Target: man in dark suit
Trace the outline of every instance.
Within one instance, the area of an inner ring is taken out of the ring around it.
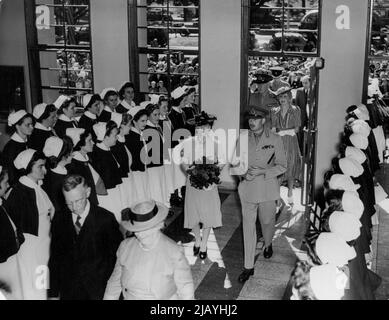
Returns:
[[[310,83],[310,77],[308,76],[304,76],[301,81],[302,81],[303,87],[298,89],[297,88],[295,104],[300,108],[301,112],[301,123],[300,130],[297,135],[298,135],[299,144],[301,152],[303,152],[304,134],[304,128],[308,127],[309,113],[308,115],[309,110],[308,103],[309,105]]]
[[[63,191],[66,203],[68,209],[56,215],[52,223],[52,238],[50,264],[50,296],[64,300],[102,300],[107,282],[113,270],[116,260],[116,251],[123,238],[119,230],[119,226],[113,214],[106,210],[90,203],[88,199],[91,191],[84,178],[77,175],[72,175],[65,178],[63,185]]]

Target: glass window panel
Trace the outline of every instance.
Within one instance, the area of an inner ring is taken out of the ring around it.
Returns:
[[[280,52],[282,47],[282,41],[281,37],[282,33],[275,31],[260,30],[256,31],[250,31],[250,36],[249,49],[256,51],[271,51]]]
[[[58,57],[61,56],[63,51],[59,50],[61,51],[41,51],[39,52],[40,62],[40,67],[43,68],[61,68],[61,67],[64,62],[59,60]]]
[[[378,56],[388,56],[389,29],[389,8],[378,9],[375,7],[373,11],[373,14],[371,26],[371,55]]]
[[[66,69],[61,71],[55,70],[41,70],[41,80],[42,86],[56,86],[67,87],[67,78]]]
[[[38,36],[38,44],[47,45],[53,45],[64,44],[64,40],[66,36],[64,30],[65,29],[61,26],[50,26],[50,28],[48,29],[42,29],[38,28],[37,32]]]
[[[168,29],[166,28],[165,28],[152,27],[147,29],[147,46],[153,48],[167,48],[169,39],[168,33]],[[144,37],[144,33],[142,31],[142,37]]]
[[[42,89],[42,95],[43,101],[45,101],[47,103],[51,103],[55,102],[60,94],[60,90],[56,89]]]
[[[143,92],[148,92],[149,84],[149,80],[148,82],[149,75],[147,74],[140,74],[140,91]]]
[[[284,46],[283,49],[284,51],[301,52],[317,52],[317,32],[306,33],[302,34],[297,32],[285,32],[283,35]],[[281,38],[281,35],[278,37]],[[309,35],[309,39],[308,36],[306,36]]]
[[[267,29],[280,29],[282,25],[282,9],[264,9],[258,6],[250,8],[250,29],[254,28]]]

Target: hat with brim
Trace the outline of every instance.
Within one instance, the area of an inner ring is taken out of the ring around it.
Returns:
[[[273,76],[273,77],[277,78],[281,76],[282,76],[284,69],[283,67],[279,66],[273,66],[275,67],[271,67],[270,70]]]
[[[251,107],[249,111],[247,112],[246,113],[246,119],[263,119],[267,117],[270,113],[269,110],[259,107]]]
[[[257,70],[253,76],[252,85],[253,83],[262,84],[267,83],[274,79],[270,72],[264,69],[261,68]]]
[[[278,98],[280,95],[291,92],[292,88],[287,86],[283,86],[285,87],[282,87],[276,90],[277,91],[271,91],[273,90],[269,89],[269,92]]]
[[[128,208],[122,211],[122,216],[124,217],[128,216],[129,220],[122,222],[122,226],[127,230],[131,232],[139,232],[148,230],[153,228],[165,220],[168,214],[169,209],[161,203],[152,200],[139,203],[130,208]]]

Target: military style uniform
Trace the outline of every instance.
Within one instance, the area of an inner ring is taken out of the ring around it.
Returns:
[[[254,265],[255,250],[257,241],[256,229],[255,224],[259,209],[259,217],[262,229],[265,235],[266,228],[274,228],[276,211],[276,201],[280,199],[280,186],[277,177],[284,173],[287,167],[287,162],[283,144],[281,137],[274,133],[264,131],[259,137],[251,131],[248,134],[248,147],[247,152],[241,154],[247,161],[247,167],[256,167],[267,170],[264,175],[257,176],[249,180],[245,177],[239,186],[239,194],[242,206],[243,226],[245,257],[245,269],[252,269]]]

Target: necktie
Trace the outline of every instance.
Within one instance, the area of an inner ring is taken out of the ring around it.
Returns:
[[[81,222],[81,216],[77,216],[77,219],[75,223],[75,230],[77,235],[79,235],[79,234],[81,230],[82,226],[80,220]]]

